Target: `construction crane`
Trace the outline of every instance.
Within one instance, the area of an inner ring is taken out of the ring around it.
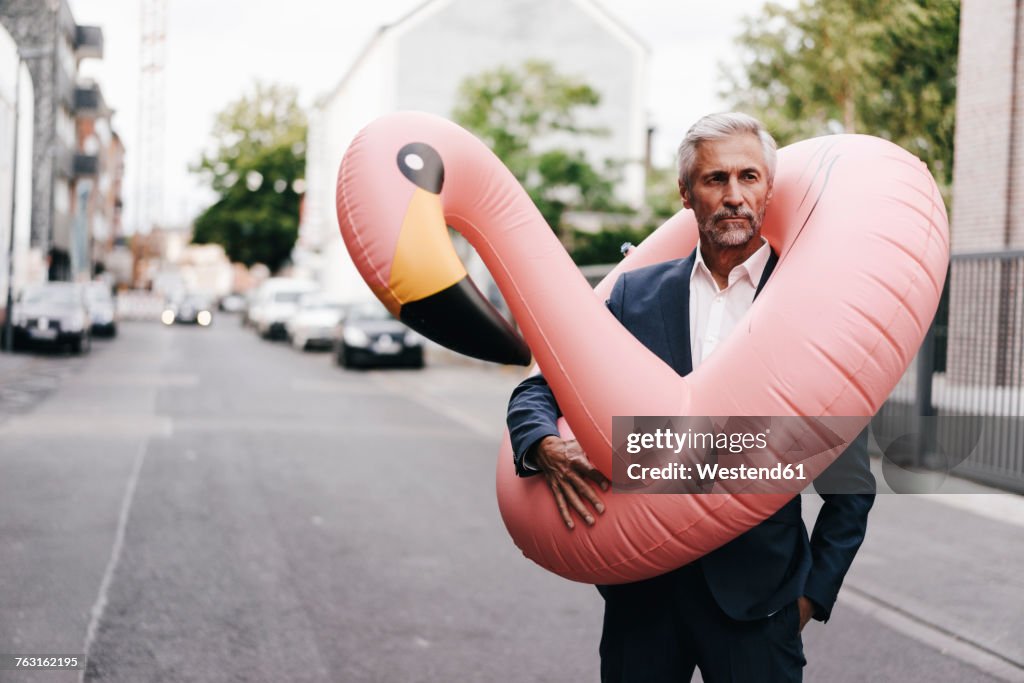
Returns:
[[[141,0],[140,58],[138,114],[138,136],[135,167],[135,231],[143,234],[161,226],[164,219],[165,90],[166,23],[167,11],[167,0]]]

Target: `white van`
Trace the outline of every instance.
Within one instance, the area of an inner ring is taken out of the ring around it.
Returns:
[[[261,336],[267,339],[283,339],[286,335],[285,322],[297,312],[300,299],[305,295],[318,291],[318,286],[313,282],[291,278],[270,278],[259,287],[249,314],[249,319]]]

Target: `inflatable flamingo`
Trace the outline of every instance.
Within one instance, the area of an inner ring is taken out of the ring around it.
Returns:
[[[342,236],[361,275],[388,309],[414,329],[457,351],[496,362],[529,364],[530,352],[549,382],[570,427],[598,469],[611,476],[613,416],[860,416],[838,427],[844,447],[831,444],[804,462],[811,477],[821,472],[868,422],[911,362],[935,313],[948,263],[948,220],[935,183],[922,162],[892,143],[866,136],[828,136],[780,149],[773,196],[762,231],[781,258],[770,282],[730,337],[691,375],[679,377],[617,322],[602,303],[619,271],[687,255],[697,243],[697,228],[691,212],[679,212],[639,246],[593,292],[513,176],[479,140],[446,119],[408,111],[381,118],[360,131],[345,154],[338,176],[337,207]],[[664,573],[699,558],[769,517],[794,494],[736,492],[714,495],[606,494],[606,512],[594,527],[565,529],[542,478],[517,479],[506,434],[498,465],[497,490],[501,513],[512,538],[528,558],[569,579],[604,584],[633,581]],[[477,292],[451,245],[446,225],[462,233],[482,257],[506,299],[529,347]]]

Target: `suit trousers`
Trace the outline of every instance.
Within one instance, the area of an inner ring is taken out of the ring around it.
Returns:
[[[718,605],[709,590],[699,561],[667,574],[636,583],[597,587],[606,601],[600,650],[602,683],[685,683],[690,681],[695,668],[699,668],[705,683],[788,683],[801,681],[805,660],[799,626],[799,609],[795,601],[767,617],[750,621],[737,621],[727,616]]]

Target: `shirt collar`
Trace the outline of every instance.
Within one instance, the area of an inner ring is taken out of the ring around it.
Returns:
[[[729,274],[727,286],[731,286],[738,278],[746,276],[754,288],[758,285],[771,254],[769,243],[761,236],[762,245],[742,263],[734,267]],[[714,282],[713,277],[703,258],[699,240],[696,250],[694,267],[691,273],[691,281],[697,272],[702,272]]]

